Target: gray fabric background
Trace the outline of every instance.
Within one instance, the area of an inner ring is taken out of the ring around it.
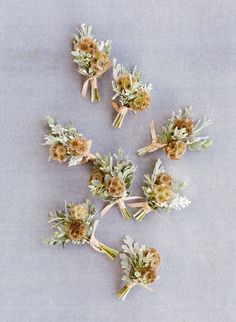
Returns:
[[[235,114],[236,92],[235,49],[236,5],[233,0],[110,1],[106,0],[62,1],[4,0],[1,4],[1,46],[0,51],[1,93],[1,238],[0,256],[1,260],[0,322],[108,321],[213,322],[236,321],[235,301],[235,231],[233,227],[235,220]],[[135,287],[123,303],[116,298],[116,292],[121,286],[119,260],[113,262],[88,247],[67,246],[65,250],[46,246],[41,241],[51,233],[47,222],[47,211],[63,207],[64,199],[75,201],[90,197],[100,210],[103,204],[100,200],[91,197],[86,185],[91,167],[87,165],[70,168],[55,162],[48,163],[48,148],[42,146],[42,138],[47,128],[43,118],[48,113],[63,122],[70,119],[85,136],[93,139],[92,151],[104,153],[113,152],[121,145],[138,166],[138,170],[133,187],[133,194],[141,193],[142,176],[151,171],[157,156],[162,158],[168,171],[173,175],[190,183],[185,193],[192,201],[191,207],[179,213],[174,212],[169,215],[150,216],[141,223],[123,221],[116,209],[112,210],[99,226],[97,236],[109,245],[119,248],[122,237],[128,233],[138,240],[158,248],[163,258],[163,263],[159,271],[161,279],[153,286],[155,293]],[[98,39],[113,39],[113,56],[130,68],[137,64],[142,71],[143,79],[154,84],[152,106],[148,112],[127,116],[122,130],[113,129],[111,124],[115,114],[111,107],[111,70],[99,82],[102,100],[100,104],[94,105],[81,97],[82,78],[77,73],[70,54],[71,36],[76,28],[83,22],[91,24]],[[139,159],[134,151],[150,142],[149,123],[153,118],[159,125],[168,117],[173,109],[190,104],[194,107],[196,120],[204,114],[216,123],[204,132],[213,138],[214,144],[207,153],[188,153],[180,162],[168,161],[160,151]]]

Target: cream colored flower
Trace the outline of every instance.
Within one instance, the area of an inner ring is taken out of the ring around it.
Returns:
[[[71,219],[76,220],[84,220],[86,216],[86,210],[83,204],[74,204],[76,205],[72,205],[69,209],[69,214]]]

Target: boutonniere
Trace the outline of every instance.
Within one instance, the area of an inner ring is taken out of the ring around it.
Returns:
[[[173,209],[179,210],[188,206],[192,202],[182,195],[182,190],[186,188],[186,183],[182,182],[175,181],[169,174],[165,172],[165,169],[160,159],[159,158],[155,165],[153,172],[151,176],[147,175],[145,176],[144,185],[142,188],[145,196],[145,202],[136,203],[128,204],[132,208],[142,208],[133,215],[139,222],[149,213],[153,211],[157,212],[164,211],[170,211]]]
[[[130,219],[131,217],[127,210],[125,205],[125,201],[136,199],[138,199],[141,197],[130,197],[130,190],[132,183],[136,167],[132,161],[124,157],[123,150],[120,149],[117,156],[116,154],[113,155],[109,154],[104,156],[100,156],[97,152],[94,162],[94,167],[90,178],[90,182],[89,187],[94,196],[98,196],[108,204],[101,212],[101,216],[108,212],[113,206],[117,204],[124,219]]]
[[[66,125],[62,126],[59,122],[55,122],[53,118],[49,116],[46,117],[50,129],[49,130],[48,134],[43,137],[45,141],[44,145],[50,145],[50,153],[49,160],[53,159],[61,163],[68,162],[68,166],[75,166],[81,163],[85,163],[89,161],[93,161],[96,157],[90,153],[90,150],[92,142],[91,140],[86,140],[73,126],[70,122]]]
[[[129,292],[132,287],[136,285],[146,288],[151,290],[149,286],[158,279],[157,271],[160,267],[161,259],[159,252],[154,248],[150,248],[143,244],[141,245],[138,243],[133,241],[132,237],[126,236],[123,242],[122,247],[123,251],[120,255],[121,261],[121,268],[123,272],[122,280],[126,283],[124,287],[118,292],[118,297],[124,300],[126,296]]]
[[[187,149],[194,151],[207,150],[212,143],[211,137],[207,136],[199,136],[200,132],[206,127],[213,123],[205,118],[194,123],[192,119],[192,107],[186,107],[179,110],[178,113],[173,112],[172,117],[166,122],[162,128],[160,133],[157,135],[153,121],[151,122],[150,127],[151,131],[152,143],[145,147],[137,151],[138,155],[142,156],[146,154],[157,150],[162,148],[165,152],[168,158],[175,160],[179,160],[185,153]]]
[[[99,92],[97,82],[97,78],[101,77],[112,65],[109,55],[111,51],[111,41],[108,40],[104,42],[105,41],[98,42],[91,33],[93,27],[82,24],[80,30],[77,30],[78,34],[74,35],[73,40],[73,50],[71,53],[74,57],[74,61],[77,65],[77,69],[79,73],[87,77],[82,89],[82,96],[86,97],[88,89],[89,83],[91,86],[91,102],[99,102],[100,100]]]
[[[113,123],[113,127],[120,128],[127,113],[127,112],[132,111],[135,113],[137,112],[146,110],[150,104],[151,98],[150,92],[152,88],[152,84],[143,84],[140,77],[140,72],[136,71],[136,66],[132,72],[127,71],[124,66],[119,64],[117,66],[114,60],[114,62],[112,88],[115,93],[112,99],[114,100],[118,99],[119,104],[112,102],[112,107],[117,111],[117,115]]]
[[[88,243],[91,247],[97,251],[105,254],[111,258],[111,259],[115,259],[119,252],[118,251],[107,246],[96,239],[94,235],[97,226],[99,221],[93,219],[95,213],[95,209],[89,200],[84,203],[65,203],[65,209],[63,210],[53,211],[49,212],[49,223],[55,231],[51,237],[45,241],[49,245],[63,245],[67,243],[72,243],[77,245],[82,244]]]

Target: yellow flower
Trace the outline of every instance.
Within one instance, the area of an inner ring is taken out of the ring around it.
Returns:
[[[84,220],[86,215],[86,213],[85,208],[83,204],[75,204],[71,206],[70,205],[69,212],[70,218],[74,220]]]
[[[165,184],[158,184],[160,185],[155,185],[153,191],[156,202],[161,204],[162,203],[166,202],[171,200],[173,193],[169,185]]]
[[[137,93],[136,98],[132,101],[130,103],[130,108],[134,110],[135,111],[142,111],[146,109],[150,104],[151,100],[151,96],[149,92],[148,92],[144,89],[139,89]]]

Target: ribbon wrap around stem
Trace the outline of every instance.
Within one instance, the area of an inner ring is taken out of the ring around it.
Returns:
[[[129,281],[125,286],[120,289],[121,290],[117,292],[119,293],[117,293],[119,298],[123,301],[124,301],[127,295],[133,286],[137,285],[147,289],[151,291],[153,291],[149,286],[142,284],[135,283],[131,281]]]
[[[101,217],[103,217],[113,206],[117,204],[118,205],[122,215],[124,219],[131,219],[128,217],[130,217],[128,213],[125,205],[125,201],[133,200],[138,199],[143,199],[143,197],[136,196],[132,196],[130,197],[123,197],[119,198],[113,202],[104,207],[102,211],[101,212]],[[125,213],[128,214],[126,218],[125,216]]]
[[[154,121],[151,121],[150,125],[150,129],[152,141],[149,145],[137,151],[140,156],[142,156],[146,154],[147,153],[153,152],[161,148],[162,148],[167,145],[166,143],[162,144],[163,143],[158,143],[157,139],[157,135],[155,127]]]
[[[91,100],[92,102],[96,102],[100,101],[99,93],[98,90],[97,79],[98,75],[94,76],[92,76],[87,79],[84,83],[82,89],[82,96],[84,97],[88,96],[87,95],[89,84],[91,87]]]
[[[98,241],[94,235],[98,224],[99,222],[99,220],[95,220],[94,225],[93,223],[93,228],[89,241],[90,246],[95,250],[98,252],[106,254],[109,257],[113,260],[116,258],[119,253],[120,252],[116,250],[107,246],[104,244]]]
[[[121,127],[124,119],[126,115],[129,110],[130,109],[126,106],[119,106],[116,102],[112,102],[112,107],[119,113],[116,116],[115,121],[114,119],[113,125],[114,127],[119,128]]]

